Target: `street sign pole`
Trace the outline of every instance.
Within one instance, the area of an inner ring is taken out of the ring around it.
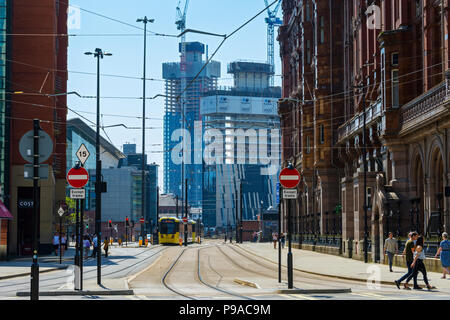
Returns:
[[[281,260],[282,256],[281,251],[281,207],[280,195],[281,197],[282,188],[283,187],[279,186],[278,206],[278,252],[278,281],[280,284],[282,280],[281,279]]]
[[[59,233],[59,263],[61,266],[62,262],[62,238],[61,240],[62,236],[62,216],[60,216]]]
[[[75,213],[76,221],[76,236],[75,247],[76,245],[75,252],[75,290],[80,290],[80,268],[79,270],[80,262],[80,250],[81,252],[81,258],[82,256],[82,243],[80,233],[80,220],[79,216],[80,208],[79,201],[77,198],[76,203],[76,209]]]
[[[38,191],[39,169],[39,139],[40,121],[37,119],[33,119],[33,128],[34,132],[33,140],[34,144],[33,151],[33,163],[34,167],[33,182],[33,246],[33,257],[31,269],[31,300],[39,300],[39,273],[38,254],[38,250],[39,214],[39,208]]]
[[[288,269],[288,289],[292,289],[293,287],[293,265],[291,247],[291,205],[290,200],[285,200],[287,201],[288,219],[288,253],[287,257]]]
[[[300,175],[297,169],[296,170],[290,162],[288,167],[280,171],[279,178],[280,185],[284,187],[283,194],[283,198],[286,210],[287,210],[287,216],[288,246],[287,263],[288,289],[293,289],[293,262],[291,242],[292,242],[291,209],[291,199],[297,199],[297,190],[296,188],[300,180]]]
[[[80,222],[81,220],[80,227],[80,242],[83,243],[82,240],[81,240],[84,233],[84,199],[77,199],[78,202],[80,207]],[[80,290],[83,290],[83,247],[81,244],[80,248],[81,253],[80,258],[79,270],[80,274]]]

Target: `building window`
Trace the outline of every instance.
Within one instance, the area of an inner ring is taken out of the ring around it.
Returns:
[[[372,206],[372,195],[371,193],[372,189],[371,187],[367,187],[367,192],[366,196],[367,202],[366,201],[367,208],[371,208]]]
[[[319,128],[320,144],[323,144],[325,142],[324,131],[324,126],[322,123]]]
[[[310,147],[310,138],[308,135],[306,138],[306,153],[307,153],[309,154],[311,150]]]
[[[399,60],[399,54],[397,53],[392,53],[391,58],[392,67],[393,66],[398,66]]]
[[[307,44],[306,52],[307,56],[307,63],[310,64],[311,64],[311,51],[310,40],[307,40],[306,44]]]
[[[399,80],[398,69],[394,69],[396,70],[392,70],[392,76],[391,80],[392,84],[392,108],[399,108]]]
[[[309,1],[306,1],[306,21],[310,21],[310,6]]]
[[[322,45],[325,41],[325,33],[324,29],[325,29],[324,17],[322,15],[320,18],[320,43],[322,43]]]

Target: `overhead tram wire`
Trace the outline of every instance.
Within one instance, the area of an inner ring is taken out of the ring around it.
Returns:
[[[144,29],[137,26],[124,21],[101,14],[100,13],[85,9],[78,6],[71,6],[80,10],[91,14],[120,24],[125,25],[129,27],[143,31],[144,31]],[[177,35],[173,35],[155,32],[150,30],[147,30],[147,32],[156,36],[169,37],[177,37]],[[70,5],[68,1],[59,0],[59,2],[64,4],[70,7]]]
[[[27,102],[18,101],[7,99],[0,99],[0,101],[11,102],[15,103],[28,105],[36,107],[42,107],[54,109],[59,106],[51,106]],[[67,107],[67,109],[73,112],[89,122],[93,123],[92,121],[82,116],[78,112],[91,114],[95,114],[91,112],[75,110],[67,106],[61,106],[59,107],[63,108]],[[401,83],[401,85],[404,85],[418,81],[420,81],[423,79],[416,79]],[[108,116],[124,117],[122,118],[128,117],[141,119],[142,117],[137,116],[135,117],[130,116],[114,115],[110,115]],[[9,119],[24,120],[28,120],[33,121],[29,118],[5,117]],[[62,124],[62,122],[53,121],[49,120],[41,120],[47,123],[58,123]],[[437,73],[430,76],[438,76],[443,74],[443,72],[439,72]],[[342,101],[346,98],[339,98],[341,99],[334,100],[334,102],[338,101]],[[341,115],[337,117],[333,117],[333,119],[338,119],[343,117]],[[314,130],[314,128],[304,130],[307,131]],[[392,86],[389,85],[385,87],[388,89]],[[316,99],[317,102],[322,99]],[[0,114],[4,114],[4,112],[0,112]],[[156,120],[164,120],[159,118]],[[342,147],[334,147],[338,149]],[[313,122],[308,123],[313,125]],[[286,112],[285,115],[290,112]],[[285,127],[280,128],[284,129]],[[108,114],[103,114],[106,115]]]

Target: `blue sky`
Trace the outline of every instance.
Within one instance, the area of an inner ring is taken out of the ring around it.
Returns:
[[[83,53],[100,48],[107,52],[111,52],[113,56],[104,58],[101,62],[101,73],[142,78],[143,58],[143,31],[101,17],[81,10],[80,29],[70,29],[68,33],[78,35],[69,38],[69,55],[68,65],[69,73],[68,91],[76,91],[83,95],[96,95],[96,75],[79,74],[74,72],[96,72],[96,60],[91,56],[87,56]],[[138,27],[143,27],[143,23],[135,23],[136,19],[146,17],[156,19],[153,24],[148,23],[148,29],[159,33],[178,34],[175,23],[178,0],[71,0],[69,4],[106,16],[129,23]],[[225,1],[205,0],[190,0],[187,16],[186,27],[221,34],[228,34],[265,7],[264,0],[229,0]],[[227,63],[239,59],[267,61],[267,26],[264,20],[268,13],[264,13],[226,41],[213,59],[221,63],[223,80],[219,81],[219,85],[232,86],[231,76],[226,73]],[[149,161],[160,165],[158,185],[162,186],[163,138],[163,125],[164,99],[146,101],[146,116],[154,118],[146,121],[146,126],[159,128],[146,130],[146,151]],[[147,36],[147,78],[162,79],[162,62],[179,61],[178,38],[151,36]],[[128,126],[142,127],[142,120],[133,117],[142,116],[142,100],[101,99],[101,113],[121,115],[125,117],[102,116],[102,121],[105,126],[123,123]],[[142,80],[103,76],[101,80],[101,96],[142,97]],[[137,144],[138,152],[142,149],[142,131],[119,128],[104,129],[115,146],[122,150],[122,145],[128,142]],[[67,105],[95,123],[96,99],[82,99],[69,94]],[[208,45],[210,54],[216,49],[222,38],[192,34],[187,34],[187,41],[199,41]],[[164,81],[147,81],[147,97],[164,93]],[[281,74],[278,42],[275,41],[275,52],[276,74]],[[93,34],[127,34],[127,36],[81,36]],[[281,85],[281,79],[278,75],[275,79],[275,85]],[[79,117],[69,111],[68,118]]]

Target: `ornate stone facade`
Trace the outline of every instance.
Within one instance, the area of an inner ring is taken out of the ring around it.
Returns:
[[[371,1],[351,0],[283,0],[283,25],[278,29],[283,72],[283,98],[279,104],[282,132],[282,160],[284,165],[291,161],[302,174],[303,180],[299,186],[300,196],[293,211],[294,232],[300,240],[311,236],[317,241],[320,236],[340,233],[342,237],[342,254],[360,259],[364,256],[363,245],[366,218],[371,257],[377,262],[382,255],[383,242],[389,230],[403,237],[411,230],[417,230],[429,238],[444,230],[450,231],[450,198],[445,196],[445,187],[450,185],[450,82],[449,13],[448,0],[396,0]],[[364,208],[364,175],[366,179],[367,217]],[[339,228],[329,228],[330,223],[335,224],[337,218]]]

